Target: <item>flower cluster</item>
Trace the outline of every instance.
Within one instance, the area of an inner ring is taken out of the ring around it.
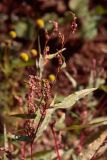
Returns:
[[[29,78],[27,84],[28,82],[28,86],[29,90],[28,89],[27,104],[28,108],[27,113],[29,115],[36,115],[36,111],[39,110],[40,110],[41,117],[44,118],[46,114],[46,112],[49,107],[52,100],[52,95],[51,86],[50,82],[46,79],[40,79],[40,77],[32,75],[29,75]],[[32,137],[36,136],[35,133],[36,127],[37,129],[37,123],[33,120],[35,119],[27,119],[24,123],[24,128],[25,132],[24,132],[27,136]]]

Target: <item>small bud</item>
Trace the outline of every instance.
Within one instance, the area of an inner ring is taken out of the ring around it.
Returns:
[[[35,49],[33,49],[30,51],[31,55],[36,57],[38,54],[37,50]]]
[[[50,74],[49,77],[50,82],[51,81],[55,81],[56,79],[55,75],[54,74]]]
[[[26,62],[30,59],[29,58],[28,54],[23,52],[23,53],[20,54],[20,58],[24,61]]]
[[[39,28],[43,28],[44,26],[44,21],[42,19],[38,19],[36,20],[36,24]]]
[[[11,38],[15,39],[17,35],[15,31],[10,31],[9,34]]]

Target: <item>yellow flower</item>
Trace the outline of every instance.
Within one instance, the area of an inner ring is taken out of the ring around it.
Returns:
[[[44,23],[43,19],[38,19],[37,18],[36,23],[39,28],[43,28],[44,27]]]
[[[50,82],[51,81],[55,81],[56,79],[55,75],[54,74],[50,74],[49,77]]]
[[[14,39],[14,37],[15,39],[17,35],[15,31],[10,31],[9,34],[11,37],[12,38]]]
[[[29,59],[29,57],[27,53],[23,52],[20,54],[20,57],[23,61],[27,62]]]
[[[38,54],[37,50],[35,49],[33,49],[30,51],[32,56],[37,56]]]

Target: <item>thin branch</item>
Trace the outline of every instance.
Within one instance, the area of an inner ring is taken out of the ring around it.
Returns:
[[[57,155],[57,159],[60,160],[61,160],[61,157],[59,153],[58,144],[56,134],[54,127],[54,124],[56,123],[51,123],[50,126],[53,136],[55,143],[55,148]]]

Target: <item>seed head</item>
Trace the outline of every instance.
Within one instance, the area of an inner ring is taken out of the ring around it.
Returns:
[[[50,74],[49,76],[49,80],[53,82],[54,80],[55,82],[56,78],[54,74]]]
[[[29,57],[27,53],[23,52],[20,54],[20,57],[23,61],[27,62],[29,59]]]
[[[36,24],[39,28],[43,28],[44,27],[44,23],[43,19],[38,19],[36,20]]]
[[[47,79],[43,79],[43,90],[44,96],[44,100],[46,104],[49,105],[52,99],[52,93],[50,84],[48,80]],[[49,106],[47,106],[47,107],[48,107]]]
[[[36,57],[38,54],[38,53],[36,49],[32,49],[30,52],[32,56]]]
[[[14,39],[14,37],[15,39],[17,35],[15,31],[10,31],[9,33],[10,37]]]

